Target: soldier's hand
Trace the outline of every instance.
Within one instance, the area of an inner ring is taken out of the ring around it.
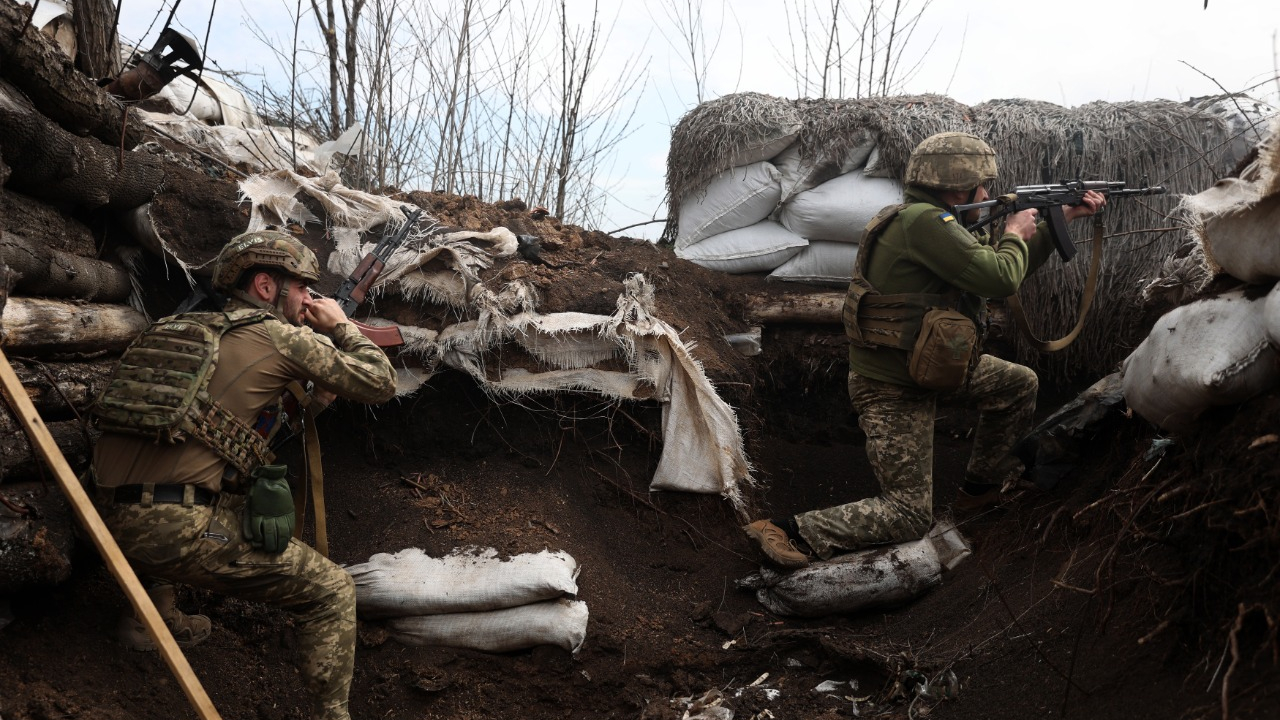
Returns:
[[[1036,230],[1038,210],[1032,208],[1015,213],[1008,218],[1005,225],[1005,232],[1017,234],[1022,240],[1027,241],[1033,236]]]
[[[312,298],[304,310],[304,321],[315,330],[322,333],[331,333],[339,323],[346,321],[346,317],[336,301],[330,298]]]
[[[1097,191],[1089,190],[1084,194],[1080,205],[1070,206],[1064,206],[1064,217],[1068,221],[1083,217],[1088,217],[1094,215],[1106,205],[1106,197]]]

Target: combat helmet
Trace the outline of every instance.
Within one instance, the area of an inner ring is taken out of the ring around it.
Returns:
[[[252,268],[275,270],[310,284],[320,280],[320,270],[318,260],[312,251],[287,233],[276,230],[261,230],[242,234],[232,239],[220,252],[215,261],[213,273],[213,285],[218,291],[231,292],[244,272]]]
[[[944,190],[965,191],[972,190],[998,176],[994,150],[983,140],[972,134],[957,132],[945,132],[930,136],[921,142],[912,153],[908,161],[905,176],[905,185]]]

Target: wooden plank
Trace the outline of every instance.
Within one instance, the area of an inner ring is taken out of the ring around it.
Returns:
[[[26,429],[33,443],[52,471],[59,486],[70,502],[75,515],[85,529],[158,647],[163,658],[201,720],[222,720],[154,605],[52,438],[4,353],[0,349],[0,386],[14,413]]]

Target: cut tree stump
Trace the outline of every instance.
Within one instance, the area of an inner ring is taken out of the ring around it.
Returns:
[[[42,356],[57,353],[101,354],[121,351],[148,326],[148,321],[141,313],[125,305],[78,303],[56,300],[10,296],[0,316],[0,345],[8,354]]]

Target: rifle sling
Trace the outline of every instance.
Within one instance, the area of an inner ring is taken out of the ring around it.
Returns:
[[[1078,336],[1082,330],[1086,316],[1095,297],[1101,261],[1103,237],[1103,225],[1100,217],[1095,216],[1091,260],[1085,287],[1081,296],[1077,319],[1073,328],[1064,337],[1051,341],[1039,340],[1030,326],[1018,294],[1016,292],[1007,298],[1019,329],[1032,347],[1041,352],[1056,352],[1070,345]]]
[[[310,494],[314,505],[316,530],[315,549],[324,557],[328,558],[327,528],[323,487],[323,472],[318,431],[314,416],[309,407],[309,399],[300,383],[292,382],[287,389],[298,399],[302,412],[304,453],[306,457],[306,480],[297,484],[294,489],[294,503],[296,520],[293,537],[300,539],[305,528],[307,499]]]

